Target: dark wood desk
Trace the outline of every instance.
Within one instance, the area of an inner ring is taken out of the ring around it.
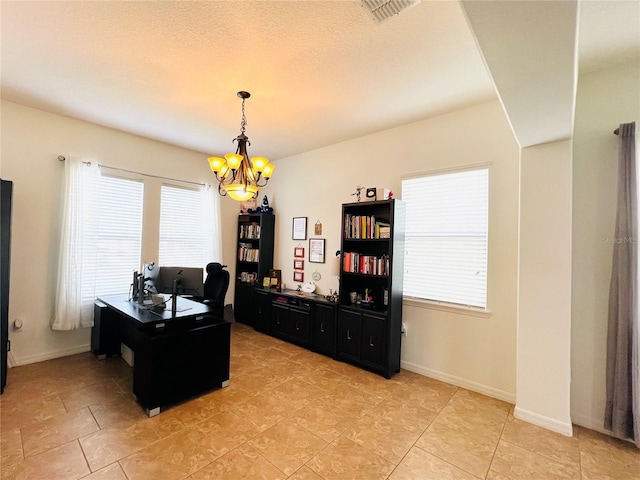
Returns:
[[[128,299],[127,295],[100,296],[95,304],[94,324],[91,344],[92,352],[101,357],[121,354],[120,342],[126,344],[134,353],[133,393],[146,409],[149,416],[158,415],[162,406],[166,406],[215,388],[226,387],[229,383],[230,337],[230,323],[212,315],[212,311],[209,306],[183,298],[178,298],[178,311],[173,318],[170,306],[165,310],[151,310]]]

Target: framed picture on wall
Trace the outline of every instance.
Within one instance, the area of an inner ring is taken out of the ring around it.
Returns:
[[[293,278],[294,281],[297,282],[303,282],[304,280],[304,272],[300,271],[294,271]]]
[[[294,259],[294,270],[303,270],[304,268],[304,260],[302,259]]]
[[[307,240],[307,217],[293,217],[292,232],[292,240]]]
[[[297,257],[304,258],[304,251],[305,251],[304,247],[299,246],[294,248],[294,257]]]
[[[325,239],[317,238],[313,238],[309,240],[309,262],[316,263],[325,263]]]

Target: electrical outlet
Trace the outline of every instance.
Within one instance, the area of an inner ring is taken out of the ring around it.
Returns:
[[[23,331],[22,330],[24,325],[23,320],[18,318],[13,321],[13,330],[17,332]]]

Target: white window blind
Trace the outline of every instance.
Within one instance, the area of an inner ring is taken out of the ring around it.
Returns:
[[[167,185],[162,185],[161,190],[161,203],[159,249],[159,264],[166,266],[197,267],[203,268],[214,259],[211,258],[211,245],[214,240],[210,236],[210,230],[207,226],[207,212],[203,205],[203,191]]]
[[[404,296],[471,306],[486,308],[487,284],[488,210],[488,168],[441,174],[437,174],[402,180],[402,198],[406,205],[406,251],[405,255]]]
[[[97,214],[97,235],[87,235],[84,241],[94,243],[97,248],[87,248],[86,252],[95,252],[95,261],[90,260],[85,263],[95,272],[86,272],[95,278],[95,292],[90,283],[87,283],[87,290],[83,289],[83,299],[92,300],[96,296],[128,292],[134,271],[139,270],[141,253],[143,198],[143,182],[116,177],[102,176],[99,179],[99,206]]]

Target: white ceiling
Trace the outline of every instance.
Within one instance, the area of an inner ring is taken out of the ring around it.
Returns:
[[[425,1],[378,25],[357,1],[290,1],[110,2],[70,1],[44,2],[1,1],[1,85],[2,99],[108,126],[217,156],[233,149],[232,140],[239,132],[241,102],[235,92],[247,89],[253,96],[246,102],[247,133],[252,143],[248,153],[277,159],[497,98],[492,83],[458,1]],[[580,70],[593,71],[640,57],[640,0],[622,1],[585,1],[580,4]]]

